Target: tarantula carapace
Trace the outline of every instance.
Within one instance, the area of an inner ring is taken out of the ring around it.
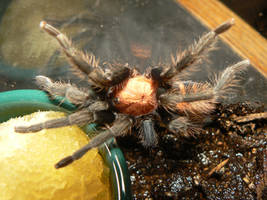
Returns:
[[[134,126],[138,128],[142,143],[146,146],[154,146],[157,142],[157,135],[154,127],[154,123],[159,124],[175,134],[180,134],[184,136],[189,136],[194,134],[201,125],[204,117],[208,115],[213,111],[218,100],[238,85],[238,79],[236,75],[243,71],[249,64],[249,60],[244,60],[225,69],[216,79],[213,84],[207,83],[198,83],[191,81],[183,81],[179,80],[179,73],[185,69],[189,68],[198,63],[206,57],[208,52],[213,49],[217,36],[226,31],[233,25],[233,20],[229,20],[211,31],[205,34],[197,41],[181,54],[177,53],[176,57],[172,56],[172,63],[168,65],[162,65],[151,67],[143,74],[139,73],[136,69],[132,68],[127,65],[111,64],[101,66],[93,54],[86,54],[75,49],[68,38],[58,30],[45,22],[40,23],[41,28],[57,39],[68,59],[73,69],[81,75],[87,78],[89,84],[88,89],[81,89],[72,84],[66,83],[54,82],[46,76],[36,76],[36,83],[53,98],[60,96],[65,98],[78,107],[78,110],[64,118],[56,119],[33,125],[15,127],[16,131],[22,133],[35,132],[49,128],[54,128],[71,125],[84,125],[90,123],[97,123],[106,127],[101,133],[96,136],[86,145],[71,155],[58,162],[55,166],[57,169],[63,167],[82,157],[87,151],[100,145],[110,138],[124,135],[128,133]],[[95,91],[93,94],[91,88]]]

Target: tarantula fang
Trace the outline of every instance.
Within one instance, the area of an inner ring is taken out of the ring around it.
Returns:
[[[139,73],[137,70],[127,65],[117,64],[111,64],[107,66],[101,65],[100,63],[92,53],[85,53],[74,48],[70,40],[58,30],[44,21],[40,23],[41,28],[57,40],[68,59],[74,71],[80,76],[86,77],[88,81],[88,89],[83,89],[79,88],[73,84],[67,83],[53,82],[50,78],[43,76],[36,76],[36,83],[53,98],[60,96],[65,98],[78,107],[77,111],[63,118],[55,119],[41,123],[28,126],[21,126],[15,127],[15,131],[21,133],[36,132],[43,129],[54,128],[71,125],[84,125],[90,123],[96,123],[100,125],[112,125],[106,127],[101,133],[96,136],[86,145],[71,155],[58,162],[55,167],[60,168],[68,165],[74,161],[80,159],[87,151],[100,145],[110,138],[125,135],[135,126],[139,129],[140,137],[144,146],[152,146],[157,144],[157,136],[154,126],[159,124],[175,134],[178,134],[185,137],[194,135],[203,122],[203,118],[211,113],[215,108],[216,103],[228,93],[233,91],[233,87],[238,86],[238,80],[237,75],[246,69],[249,64],[248,60],[241,61],[225,69],[217,78],[213,83],[198,83],[191,81],[180,81],[177,78],[181,72],[202,61],[213,48],[218,35],[228,30],[233,24],[233,18],[220,25],[213,30],[205,34],[197,41],[186,50],[172,58],[172,64],[162,65],[149,68],[144,74]],[[94,93],[90,92],[93,88]]]

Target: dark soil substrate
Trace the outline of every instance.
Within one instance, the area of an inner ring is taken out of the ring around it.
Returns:
[[[135,136],[129,136],[118,139],[119,145],[123,151],[127,162],[130,174],[132,187],[133,199],[216,199],[220,200],[241,199],[245,200],[260,199],[266,199],[267,188],[267,152],[266,148],[267,140],[267,119],[258,119],[241,123],[236,122],[235,117],[240,116],[247,116],[251,113],[260,113],[264,112],[264,106],[259,104],[252,104],[244,103],[224,106],[219,105],[211,121],[197,137],[187,139],[176,136],[163,130],[159,132],[159,142],[158,147],[151,149],[146,149],[142,147]]]

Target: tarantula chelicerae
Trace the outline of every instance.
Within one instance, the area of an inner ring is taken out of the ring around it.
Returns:
[[[156,66],[149,69],[142,75],[137,70],[126,65],[114,64],[101,67],[93,54],[86,54],[75,49],[68,38],[58,30],[45,22],[40,23],[41,28],[57,39],[72,66],[80,75],[84,75],[92,87],[95,91],[94,95],[90,89],[81,89],[71,84],[55,82],[44,76],[36,76],[36,82],[41,88],[50,94],[52,98],[59,96],[64,97],[72,103],[77,105],[78,109],[75,113],[71,114],[64,118],[50,120],[43,123],[26,126],[15,127],[16,131],[21,133],[34,132],[49,128],[53,128],[71,125],[84,125],[90,123],[96,123],[102,125],[112,124],[102,132],[96,136],[86,145],[71,155],[58,162],[55,166],[57,169],[63,167],[82,157],[87,151],[100,145],[110,138],[124,135],[128,133],[134,126],[138,127],[142,143],[146,146],[154,146],[157,142],[157,136],[154,126],[155,122],[165,127],[170,131],[176,134],[182,133],[183,136],[189,136],[194,134],[198,130],[204,117],[208,115],[213,111],[218,100],[237,85],[237,79],[236,75],[245,69],[249,64],[248,60],[242,61],[225,69],[217,78],[213,84],[205,83],[198,83],[190,81],[180,81],[174,78],[183,70],[201,61],[214,46],[218,35],[228,30],[233,24],[233,20],[229,20],[203,36],[186,50],[174,57],[171,64],[164,66]]]

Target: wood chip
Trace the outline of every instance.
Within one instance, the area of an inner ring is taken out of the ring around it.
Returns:
[[[250,183],[250,180],[248,176],[245,176],[243,179],[244,182],[248,184]]]
[[[250,114],[243,116],[235,117],[232,119],[239,123],[253,121],[253,120],[267,118],[267,112],[264,112],[260,113],[256,113]]]
[[[209,172],[208,176],[210,176],[215,172],[219,172],[222,167],[226,165],[229,160],[229,158],[223,161],[215,167]]]

